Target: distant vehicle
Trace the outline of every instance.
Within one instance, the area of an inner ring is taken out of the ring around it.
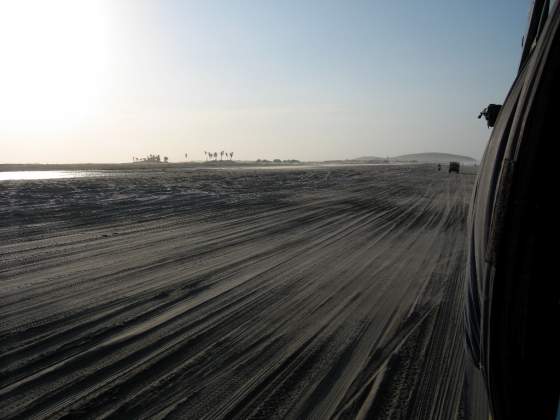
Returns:
[[[502,106],[493,103],[481,113],[493,129],[480,166],[468,219],[467,292],[465,310],[465,321],[467,346],[474,361],[484,377],[494,420],[515,419],[559,419],[560,371],[560,341],[558,337],[560,317],[560,285],[557,268],[557,232],[560,219],[553,203],[559,180],[555,152],[560,134],[557,112],[560,95],[560,1],[534,0],[517,76]]]
[[[449,173],[454,172],[459,173],[460,171],[460,163],[455,161],[453,161],[449,163],[449,167],[448,171]]]

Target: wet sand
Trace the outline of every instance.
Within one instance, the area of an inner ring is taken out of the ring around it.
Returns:
[[[317,418],[399,418],[422,419],[487,418],[484,392],[477,373],[470,368],[464,352],[461,319],[465,250],[465,221],[475,174],[437,172],[434,167],[417,165],[297,168],[277,170],[136,170],[109,177],[0,182],[0,288],[0,418],[9,418]]]

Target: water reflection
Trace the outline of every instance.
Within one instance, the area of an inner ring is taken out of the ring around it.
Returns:
[[[293,165],[244,165],[234,166],[212,167],[201,165],[197,167],[173,168],[166,169],[158,168],[148,169],[140,167],[138,171],[110,170],[59,170],[37,171],[0,171],[0,181],[29,180],[40,180],[91,177],[124,176],[136,175],[151,176],[168,173],[173,174],[184,172],[188,172],[199,169],[223,171],[264,170],[272,171],[281,170],[303,170],[321,168],[363,166],[396,165],[401,165],[406,163],[393,162],[389,163],[330,163],[318,163]]]
[[[74,171],[12,171],[0,172],[0,181],[15,180],[32,180],[55,179],[69,178],[90,177],[106,176],[107,172],[97,171],[80,171],[76,170]]]

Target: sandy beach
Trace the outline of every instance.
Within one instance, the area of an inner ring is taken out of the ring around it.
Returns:
[[[438,172],[433,165],[381,165],[274,169],[128,169],[105,176],[35,180],[0,181],[0,284],[0,418],[307,418],[454,419],[487,418],[484,390],[477,375],[470,367],[463,348],[462,311],[467,211],[475,174]]]

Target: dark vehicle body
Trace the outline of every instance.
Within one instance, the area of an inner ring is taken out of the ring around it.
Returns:
[[[448,171],[449,173],[453,172],[458,173],[460,172],[460,163],[454,161],[449,163],[449,167]]]
[[[481,163],[470,210],[465,315],[467,346],[475,363],[481,370],[485,380],[494,420],[513,419],[555,419],[558,411],[560,387],[560,363],[559,328],[560,284],[556,263],[558,216],[554,210],[558,187],[556,144],[560,139],[557,101],[560,97],[560,10],[558,1],[554,2],[535,0],[531,14],[518,74],[503,105],[494,116],[495,121],[487,120],[493,129]]]

